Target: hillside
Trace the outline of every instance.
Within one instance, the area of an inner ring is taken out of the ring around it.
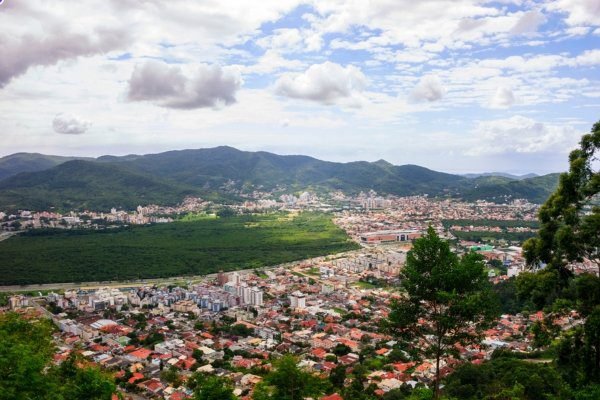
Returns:
[[[422,167],[411,165],[395,166],[384,161],[379,161],[374,163],[362,161],[346,163],[339,163],[323,161],[310,157],[297,155],[283,156],[265,152],[247,152],[228,147],[218,147],[211,149],[173,151],[124,159],[121,164],[140,171],[188,184],[216,189],[225,182],[234,181],[237,187],[260,187],[270,189],[282,186],[298,190],[308,188],[338,189],[353,193],[371,189],[384,193],[407,195],[417,193],[440,194],[447,188],[456,186],[465,179],[459,176],[437,172]]]
[[[109,210],[112,206],[131,209],[140,204],[156,203],[167,204],[176,204],[186,195],[199,194],[198,190],[126,169],[121,166],[78,160],[72,160],[40,172],[25,172],[0,181],[0,203],[4,209],[24,209],[45,210],[54,208],[63,210],[80,209]]]
[[[539,175],[532,173],[521,175],[516,175],[508,173],[502,172],[490,172],[488,173],[476,173],[462,174],[462,176],[472,179],[480,177],[488,177],[492,176],[508,178],[514,180],[519,180],[531,178],[539,176]]]
[[[0,181],[0,209],[28,208],[37,209],[49,207],[106,209],[114,206],[129,207],[149,203],[167,204],[179,202],[188,193],[223,192],[224,187],[246,190],[260,189],[284,191],[318,190],[340,190],[352,194],[373,189],[381,194],[391,194],[401,196],[423,194],[462,197],[468,200],[482,199],[496,201],[517,198],[525,198],[535,202],[543,202],[556,186],[557,174],[524,179],[486,174],[473,178],[439,172],[415,165],[395,166],[383,160],[372,162],[360,161],[345,163],[328,162],[301,155],[281,155],[265,152],[247,152],[224,146],[205,149],[173,151],[147,155],[103,156],[93,161],[78,161],[67,158],[21,153],[0,159],[0,165],[9,165],[13,175]],[[44,169],[36,172],[26,172],[14,175],[15,170]]]
[[[81,157],[67,157],[47,155],[36,153],[17,153],[0,158],[0,180],[16,175],[22,172],[31,172],[42,171],[71,160],[80,159],[86,159]]]
[[[512,180],[508,178],[498,177],[482,177],[473,179],[474,186],[462,193],[462,197],[466,200],[470,201],[480,199],[495,201],[502,201],[506,199],[525,198],[533,202],[540,203],[544,202],[552,192],[556,188],[560,174],[556,173],[519,180]]]

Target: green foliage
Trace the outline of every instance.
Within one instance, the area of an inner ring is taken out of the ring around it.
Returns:
[[[236,213],[234,209],[230,207],[225,207],[218,211],[216,215],[221,218],[231,217],[236,215]]]
[[[78,231],[42,234],[32,237],[15,236],[0,243],[0,284],[23,284],[57,282],[73,282],[157,278],[179,275],[204,274],[223,270],[227,271],[255,266],[267,266],[300,259],[355,249],[359,246],[350,241],[344,231],[335,226],[328,215],[315,213],[303,213],[288,219],[286,214],[277,213],[257,216],[248,215],[183,223],[176,222],[145,227],[136,227],[115,231]]]
[[[23,319],[16,314],[10,313],[8,314],[0,315],[0,400],[9,399],[26,398],[39,399],[44,398],[45,394],[53,391],[54,385],[43,372],[53,353],[53,345],[51,340],[52,328],[51,324],[45,320],[31,323]]]
[[[584,257],[600,263],[600,207],[597,203],[597,196],[600,191],[600,172],[595,171],[596,152],[600,147],[600,121],[593,125],[590,134],[584,135],[581,139],[579,147],[571,152],[569,158],[570,167],[568,172],[561,174],[558,188],[547,200],[539,210],[539,218],[541,225],[538,237],[528,240],[524,246],[525,253],[528,263],[535,264],[542,262],[547,263],[550,268],[558,271],[564,285],[572,273],[566,267],[568,262],[579,261]]]
[[[351,348],[345,344],[339,343],[332,349],[332,353],[333,353],[338,356],[342,356],[347,354],[351,352]]]
[[[585,316],[589,315],[596,306],[600,305],[600,277],[590,274],[583,274],[573,279],[572,286],[574,287],[575,299],[577,303],[577,307],[580,313]]]
[[[452,231],[452,234],[459,239],[463,240],[481,242],[485,242],[491,240],[506,240],[512,242],[522,242],[536,235],[534,232],[499,232],[477,231],[465,232],[467,231]]]
[[[415,351],[429,357],[436,359],[436,377],[439,373],[439,361],[441,357],[451,352],[455,343],[459,342],[464,344],[477,342],[481,332],[496,315],[495,299],[485,272],[481,256],[475,253],[468,253],[460,259],[451,251],[448,243],[440,238],[430,226],[426,235],[414,242],[412,250],[408,252],[406,264],[401,274],[401,284],[407,295],[393,303],[386,326],[391,333],[409,345]],[[416,344],[420,339],[426,342],[425,346]],[[439,376],[436,380],[436,389],[439,382]]]
[[[533,345],[536,348],[545,347],[551,344],[552,337],[548,329],[542,321],[538,320],[531,326],[531,331],[534,336]]]
[[[170,384],[174,387],[178,387],[182,384],[181,379],[179,372],[179,371],[176,367],[172,366],[167,369],[162,371],[161,374],[161,379]]]
[[[484,239],[498,240],[502,239],[510,241],[521,242],[531,237],[535,236],[535,232],[509,232],[508,228],[520,227],[539,228],[539,221],[511,220],[495,220],[483,219],[479,220],[460,219],[456,220],[442,220],[442,223],[447,230],[452,226],[474,226],[473,231],[468,232],[464,231],[452,230],[452,234],[458,238],[463,240],[478,241],[484,241]],[[477,227],[498,227],[502,228],[502,232],[477,231]]]
[[[568,387],[555,369],[551,365],[539,363],[532,363],[508,357],[501,357],[486,362],[478,366],[471,364],[465,364],[456,369],[446,380],[444,391],[449,397],[464,400],[478,399],[495,400],[513,399],[518,400],[543,400],[551,398],[568,398]]]
[[[600,305],[600,278],[590,274],[585,274],[569,279],[565,282],[561,280],[558,270],[548,268],[534,273],[530,272],[525,272],[519,275],[514,281],[517,297],[515,304],[514,312],[525,310],[534,311],[545,309],[558,312],[575,308],[584,316],[588,315],[595,306]],[[511,302],[509,292],[503,300],[503,306]]]
[[[59,392],[64,400],[77,399],[101,400],[110,399],[115,391],[116,387],[109,377],[96,368],[78,368],[76,365],[76,357],[72,355],[60,365],[60,366],[52,371],[59,384]]]
[[[536,273],[526,272],[520,274],[515,281],[518,297],[531,302],[535,310],[540,310],[550,304],[560,296],[561,288],[559,275],[556,270],[546,269]]]
[[[33,321],[28,321],[16,314],[10,313],[0,315],[0,400],[18,399],[47,400],[73,400],[77,399],[106,400],[110,399],[115,390],[115,386],[111,379],[97,369],[93,368],[77,368],[75,356],[71,356],[58,367],[51,366],[51,361],[54,350],[52,339],[53,328],[49,320]]]
[[[191,385],[194,389],[194,400],[236,400],[237,398],[233,393],[233,388],[231,384],[227,379],[220,377],[198,373],[195,373],[191,379]]]
[[[333,386],[334,387],[338,389],[342,389],[344,386],[344,384],[346,376],[346,367],[347,366],[340,364],[331,370],[329,377],[329,380]]]
[[[498,301],[500,305],[500,310],[501,314],[516,314],[522,312],[526,307],[529,296],[526,294],[522,295],[526,298],[519,297],[517,294],[516,278],[514,277],[498,283],[492,286],[492,288],[498,298]]]
[[[237,336],[245,337],[250,336],[254,333],[254,329],[250,328],[243,324],[237,324],[230,326],[225,326],[229,329],[226,330],[231,334]]]
[[[297,361],[292,355],[285,355],[274,363],[274,370],[267,374],[262,382],[257,385],[253,397],[254,400],[299,400],[308,397],[313,397],[317,398],[327,392],[330,387],[329,381],[321,379],[307,372],[300,369],[297,365]]]

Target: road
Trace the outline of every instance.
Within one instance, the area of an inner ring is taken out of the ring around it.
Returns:
[[[0,233],[0,241],[6,240],[7,239],[14,235],[16,235],[16,232],[4,232]]]

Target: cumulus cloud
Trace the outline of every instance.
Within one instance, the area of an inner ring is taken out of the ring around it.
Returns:
[[[71,59],[106,52],[119,47],[124,42],[125,34],[121,31],[99,29],[91,36],[75,33],[66,32],[61,29],[57,29],[44,36],[37,37],[30,35],[25,35],[18,37],[0,34],[0,88],[9,83],[11,79],[26,72],[30,67],[40,65],[46,66],[54,64],[61,60]]]
[[[360,69],[351,65],[345,67],[329,61],[321,64],[315,64],[309,67],[304,73],[298,74],[284,74],[275,82],[275,93],[282,96],[313,101],[328,105],[334,104],[341,100],[355,97],[363,91],[367,85],[367,79]]]
[[[431,102],[439,100],[444,96],[445,90],[440,79],[437,75],[424,75],[413,89],[410,95],[410,99],[417,101],[427,101]]]
[[[495,93],[490,101],[490,108],[501,109],[509,108],[511,106],[515,103],[515,97],[513,92],[511,88],[507,87],[498,87]]]
[[[55,132],[62,134],[69,134],[76,135],[85,133],[90,126],[92,126],[90,122],[79,117],[72,115],[66,114],[60,113],[62,114],[57,114],[53,120],[52,125]]]
[[[536,32],[539,27],[544,24],[547,20],[544,14],[537,10],[533,10],[524,13],[511,29],[511,33],[516,34],[524,34]]]
[[[584,25],[600,25],[600,2],[597,0],[558,0],[549,3],[546,7],[550,10],[566,13],[568,14],[566,21],[570,26]]]
[[[209,107],[217,107],[236,103],[235,95],[243,82],[238,70],[222,67],[215,65],[200,64],[187,74],[178,66],[171,66],[165,63],[156,61],[150,61],[144,64],[136,66],[129,81],[129,89],[126,97],[131,101],[149,101],[163,107],[181,109],[193,109]]]
[[[74,18],[64,10],[62,4],[47,8],[47,4],[36,4],[34,0],[26,2],[12,1],[3,3],[0,15],[0,58],[0,89],[14,78],[27,72],[31,67],[52,65],[62,60],[70,60],[83,56],[89,56],[105,53],[130,44],[130,36],[126,27],[113,25],[105,20],[100,22],[91,19],[84,21],[79,18]]]
[[[526,153],[524,154],[547,152],[563,152],[576,145],[581,135],[579,131],[568,125],[559,125],[542,123],[526,117],[517,115],[507,119],[492,120],[479,122],[474,131],[474,143],[468,149],[467,154],[476,156],[511,153]]]

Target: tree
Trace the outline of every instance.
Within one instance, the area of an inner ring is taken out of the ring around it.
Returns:
[[[585,135],[581,138],[579,147],[571,152],[569,156],[569,171],[560,175],[558,188],[541,207],[539,212],[540,228],[538,237],[527,240],[524,245],[525,255],[528,263],[535,266],[542,262],[547,263],[549,268],[557,270],[565,286],[572,273],[567,267],[569,262],[580,261],[585,257],[599,265],[600,261],[600,207],[597,202],[597,198],[600,191],[600,172],[596,170],[598,157],[596,153],[600,147],[600,121],[593,125],[590,133]]]
[[[14,313],[0,315],[0,400],[9,399],[28,398],[35,399],[42,398],[48,393],[53,391],[53,385],[44,373],[44,369],[52,356],[53,346],[51,339],[52,327],[49,321],[29,322]]]
[[[319,397],[327,391],[330,386],[328,381],[319,378],[306,371],[304,371],[298,367],[296,359],[290,355],[286,355],[274,363],[274,370],[265,376],[263,382],[259,383],[255,389],[253,396],[253,400],[300,400],[306,397]]]
[[[170,366],[168,369],[161,372],[161,378],[165,381],[170,384],[175,388],[180,386],[181,384],[181,378],[179,372],[179,370],[174,366]]]
[[[197,373],[192,378],[193,381],[192,386],[194,386],[194,400],[236,400],[237,398],[233,393],[233,389],[230,382],[225,378]]]
[[[340,364],[331,370],[329,377],[329,379],[332,385],[336,388],[340,389],[344,387],[344,384],[346,376],[346,366]]]
[[[558,399],[567,399],[569,390],[565,382],[551,364],[533,363],[513,358],[509,355],[493,359],[478,366],[468,363],[462,365],[446,379],[444,390],[445,394],[453,399],[469,400],[473,399],[500,400],[516,399],[531,400]]]
[[[591,313],[586,320],[584,327],[586,362],[586,370],[589,380],[600,384],[600,306],[597,306]]]
[[[77,358],[74,352],[58,367],[51,371],[54,376],[59,382],[60,389],[58,390],[64,399],[72,399],[107,400],[111,398],[116,389],[115,384],[97,368],[77,368]]]
[[[493,320],[496,314],[495,298],[486,274],[481,256],[475,253],[469,253],[460,258],[452,252],[447,242],[439,238],[431,226],[425,236],[416,240],[411,251],[407,255],[406,264],[401,274],[401,285],[405,292],[405,296],[393,302],[385,327],[410,349],[414,354],[434,358],[436,371],[434,386],[435,397],[439,397],[440,363],[442,357],[452,353],[456,343],[464,344],[473,343],[479,340],[483,329]]]
[[[49,320],[29,321],[14,313],[0,314],[0,400],[17,399],[43,399],[64,400],[79,399],[102,400],[109,400],[116,389],[114,381],[96,368],[80,368],[74,353],[59,366],[52,366],[51,361],[54,350],[52,335],[53,328]]]

